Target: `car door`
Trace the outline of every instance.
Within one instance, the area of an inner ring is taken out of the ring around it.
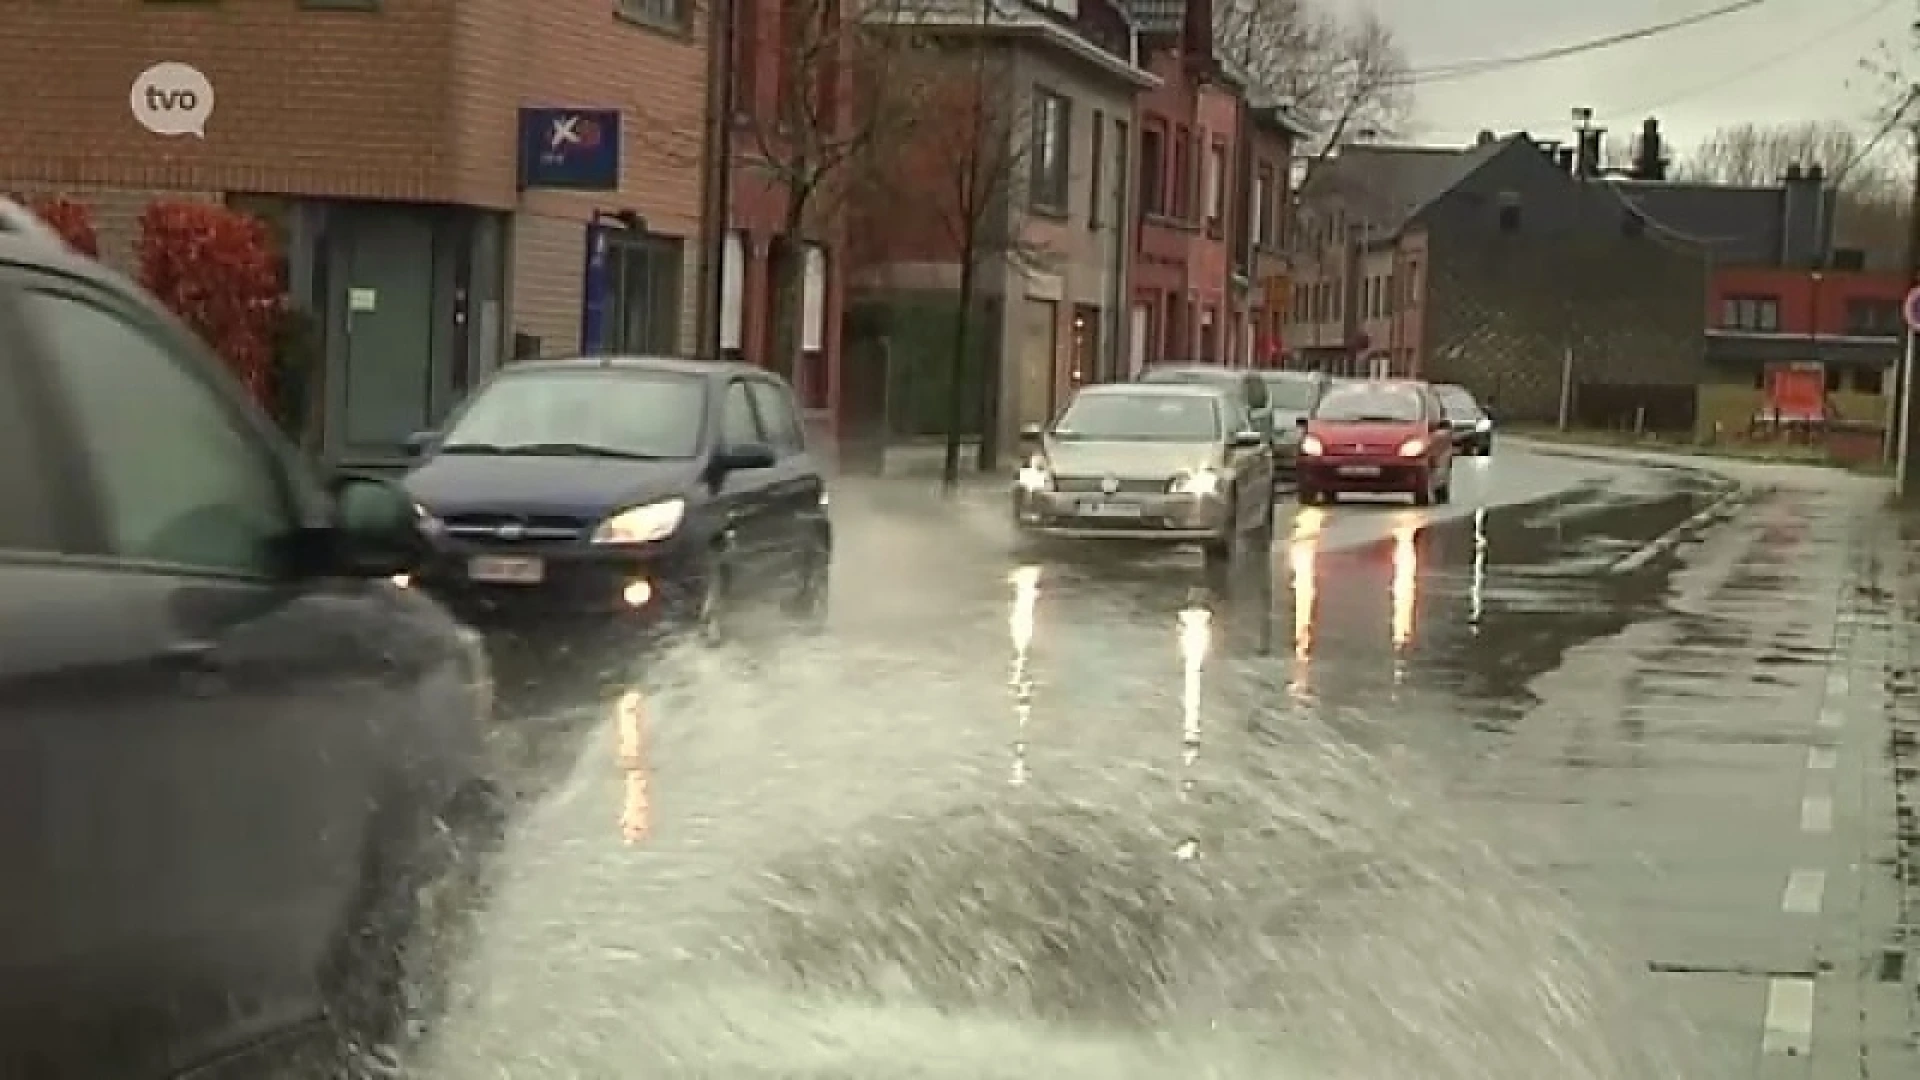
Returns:
[[[89,498],[86,524],[34,586],[59,638],[84,661],[36,683],[27,708],[0,711],[26,745],[39,790],[38,905],[24,951],[6,950],[7,960],[75,979],[90,995],[68,1016],[107,1026],[116,1075],[134,1077],[241,1045],[317,1013],[319,977],[359,887],[366,820],[376,795],[374,727],[405,719],[404,671],[370,652],[386,583],[299,581],[286,574],[287,541],[316,514],[318,501],[284,447],[180,327],[110,290],[63,276],[13,274],[14,318],[46,388],[46,420],[73,447],[61,480]],[[0,650],[14,663],[49,646],[9,641]],[[49,576],[63,570],[78,577],[72,591],[56,596]]]
[[[755,592],[771,588],[779,575],[780,539],[772,479],[777,469],[731,470],[721,477],[713,496],[734,586]],[[749,378],[738,376],[727,379],[721,400],[720,447],[770,444],[754,403]]]
[[[807,567],[808,551],[820,511],[824,485],[817,463],[807,449],[802,421],[790,388],[772,378],[754,377],[748,383],[757,416],[778,459],[767,478],[771,520],[769,526],[770,542],[778,546],[774,563],[783,576],[795,580]]]

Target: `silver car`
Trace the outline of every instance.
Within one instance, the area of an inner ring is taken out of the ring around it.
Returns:
[[[1022,433],[1030,455],[1016,478],[1012,494],[1014,525],[1025,535],[1083,540],[1119,539],[1201,544],[1210,557],[1225,557],[1241,545],[1261,546],[1271,541],[1273,464],[1266,433],[1232,396],[1205,385],[1130,383],[1081,388],[1048,431],[1031,424]]]

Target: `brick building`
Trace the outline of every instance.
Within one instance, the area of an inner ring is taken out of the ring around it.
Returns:
[[[333,459],[370,463],[393,461],[406,434],[434,423],[481,376],[515,352],[562,353],[589,345],[679,351],[689,348],[697,277],[705,55],[691,0],[417,0],[254,0],[240,5],[164,0],[64,0],[8,6],[7,63],[0,66],[0,189],[63,192],[94,205],[109,259],[125,260],[138,209],[158,198],[230,201],[266,217],[284,243],[292,299],[315,315],[325,336],[326,412],[322,448]],[[617,174],[581,190],[521,189],[519,162],[528,107],[617,112]],[[167,60],[193,66],[207,77],[216,97],[204,137],[155,135],[135,122],[129,94],[142,70]],[[605,242],[591,265],[589,245]]]
[[[1211,363],[1245,360],[1247,352],[1241,341],[1244,320],[1235,320],[1236,293],[1230,286],[1237,228],[1237,163],[1241,161],[1242,90],[1217,53],[1212,0],[1132,0],[1144,65],[1160,82],[1140,97],[1137,121],[1140,133],[1137,191],[1138,241],[1131,269],[1130,365],[1135,371],[1144,363],[1197,361]]]
[[[851,67],[857,32],[836,0],[735,0],[736,31],[731,44],[732,164],[720,318],[720,344],[724,354],[782,372],[792,379],[816,423],[830,427],[840,399],[840,354],[846,269],[842,187],[848,179],[844,166],[808,173],[790,130],[795,122],[810,129],[799,134],[806,144],[840,145],[853,124]],[[799,264],[800,294],[792,299],[798,323],[798,365],[793,371],[779,353],[774,324],[777,263],[784,256]],[[788,236],[788,182],[796,171],[825,179],[825,188],[807,199],[798,236]]]
[[[976,231],[987,244],[977,273],[979,298],[963,394],[990,386],[991,398],[963,402],[963,416],[992,416],[1004,447],[1021,423],[1049,421],[1074,384],[1118,376],[1125,354],[1125,297],[1133,222],[1129,206],[1136,95],[1156,84],[1153,76],[1132,61],[1130,32],[1120,8],[1106,0],[1001,5],[984,21],[970,0],[957,0],[911,20],[921,33],[936,25],[952,39],[980,44],[989,106],[1010,146],[973,160],[999,163],[981,170],[984,202]],[[909,435],[944,432],[961,258],[957,228],[967,216],[954,205],[968,154],[950,149],[968,137],[927,116],[916,126],[923,142],[891,151],[878,189],[908,197],[862,199],[852,208],[852,312],[861,346],[889,356],[889,404],[893,428]],[[943,114],[964,125],[967,106]]]
[[[1236,217],[1244,227],[1237,230],[1234,257],[1234,285],[1239,295],[1235,310],[1240,345],[1237,360],[1250,366],[1277,367],[1287,345],[1285,327],[1291,295],[1291,265],[1285,245],[1292,213],[1292,179],[1297,141],[1312,134],[1290,111],[1281,105],[1249,103],[1243,127],[1248,136],[1242,142],[1243,164]]]

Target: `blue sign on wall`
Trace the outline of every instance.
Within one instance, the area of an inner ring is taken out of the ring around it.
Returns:
[[[520,112],[520,185],[522,189],[535,188],[602,191],[618,190],[620,178],[621,116],[617,109],[522,108]]]
[[[609,267],[610,256],[609,227],[594,221],[586,226],[586,253],[582,279],[581,352],[589,355],[607,351],[610,345],[607,324],[612,295]]]

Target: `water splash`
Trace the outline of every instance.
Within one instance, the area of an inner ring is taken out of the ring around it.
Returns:
[[[1016,786],[1026,783],[1029,778],[1028,745],[1027,736],[1032,717],[1034,683],[1030,670],[1030,654],[1035,632],[1035,619],[1041,576],[1041,567],[1029,565],[1017,568],[1010,576],[1014,596],[1008,622],[1013,655],[1010,685],[1013,696],[1016,732],[1013,747],[1012,784]]]

